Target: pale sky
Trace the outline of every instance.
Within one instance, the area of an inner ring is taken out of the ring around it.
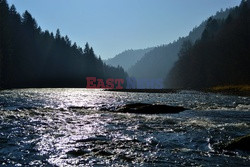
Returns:
[[[87,41],[93,47],[96,54],[104,59],[110,58],[127,49],[134,49],[145,48],[169,43],[183,36],[185,36],[196,26],[206,19],[220,10],[235,6],[240,4],[241,0],[69,0],[8,0],[8,3],[16,6],[18,12],[22,13],[27,9],[36,20],[38,24],[43,30],[47,30],[55,32],[58,27],[63,35],[68,35],[72,42],[76,42],[82,48]]]

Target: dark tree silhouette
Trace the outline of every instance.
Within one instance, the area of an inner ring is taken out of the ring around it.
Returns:
[[[28,11],[25,11],[21,17],[16,11],[15,6],[8,7],[6,0],[0,0],[0,88],[11,88],[34,87],[86,87],[86,77],[98,77],[103,79],[112,78],[126,78],[127,75],[122,68],[116,68],[108,66],[102,62],[102,60],[95,55],[93,48],[86,44],[84,50],[75,43],[72,44],[68,36],[61,36],[59,28],[56,32],[56,36],[48,31],[42,31],[40,27],[38,26],[36,21]]]
[[[168,75],[166,81],[166,86],[173,88],[203,88],[220,85],[250,84],[250,77],[249,73],[250,69],[250,48],[250,21],[250,0],[242,1],[240,6],[233,9],[227,18],[221,20],[219,19],[209,18],[201,39],[196,42],[193,46],[187,48],[184,44],[181,50],[179,59]]]

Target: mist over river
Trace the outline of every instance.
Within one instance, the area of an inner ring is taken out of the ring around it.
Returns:
[[[192,91],[181,91],[177,93],[147,93],[117,92],[89,89],[68,89],[24,89],[0,91],[0,166],[124,166],[217,166],[248,166],[250,162],[250,153],[239,151],[220,151],[216,149],[216,145],[230,141],[234,138],[250,134],[250,97],[232,96]],[[139,102],[156,104],[165,104],[175,106],[182,106],[189,109],[178,114],[157,114],[149,115],[116,113],[110,112],[125,104]]]

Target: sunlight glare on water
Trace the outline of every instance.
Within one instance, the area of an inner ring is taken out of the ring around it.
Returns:
[[[19,90],[6,90],[0,92],[0,164],[4,165],[19,164],[25,166],[31,165],[36,166],[68,166],[127,165],[132,166],[141,165],[146,166],[187,165],[192,166],[225,164],[225,162],[234,165],[244,165],[249,164],[250,158],[248,154],[237,152],[227,154],[217,151],[214,146],[221,142],[226,142],[236,137],[249,134],[250,130],[249,97],[230,96],[190,91],[185,91],[170,94],[113,92],[97,90],[77,89],[21,89]],[[142,115],[138,114],[125,114],[109,112],[124,104],[136,102],[155,103],[182,106],[190,109],[178,114]]]

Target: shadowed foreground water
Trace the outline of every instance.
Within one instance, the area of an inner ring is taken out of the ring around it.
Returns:
[[[214,148],[219,143],[226,142],[238,136],[250,134],[250,97],[225,96],[191,91],[183,91],[179,93],[159,94],[115,92],[109,92],[98,90],[74,89],[24,89],[0,91],[0,166],[26,166],[30,165],[37,166],[114,166],[122,165],[127,166],[210,166],[218,165],[223,166],[246,166],[250,164],[250,153],[238,151],[219,151]],[[141,102],[165,104],[185,107],[191,109],[178,114],[144,115],[112,113],[104,110],[114,110],[125,103]]]

